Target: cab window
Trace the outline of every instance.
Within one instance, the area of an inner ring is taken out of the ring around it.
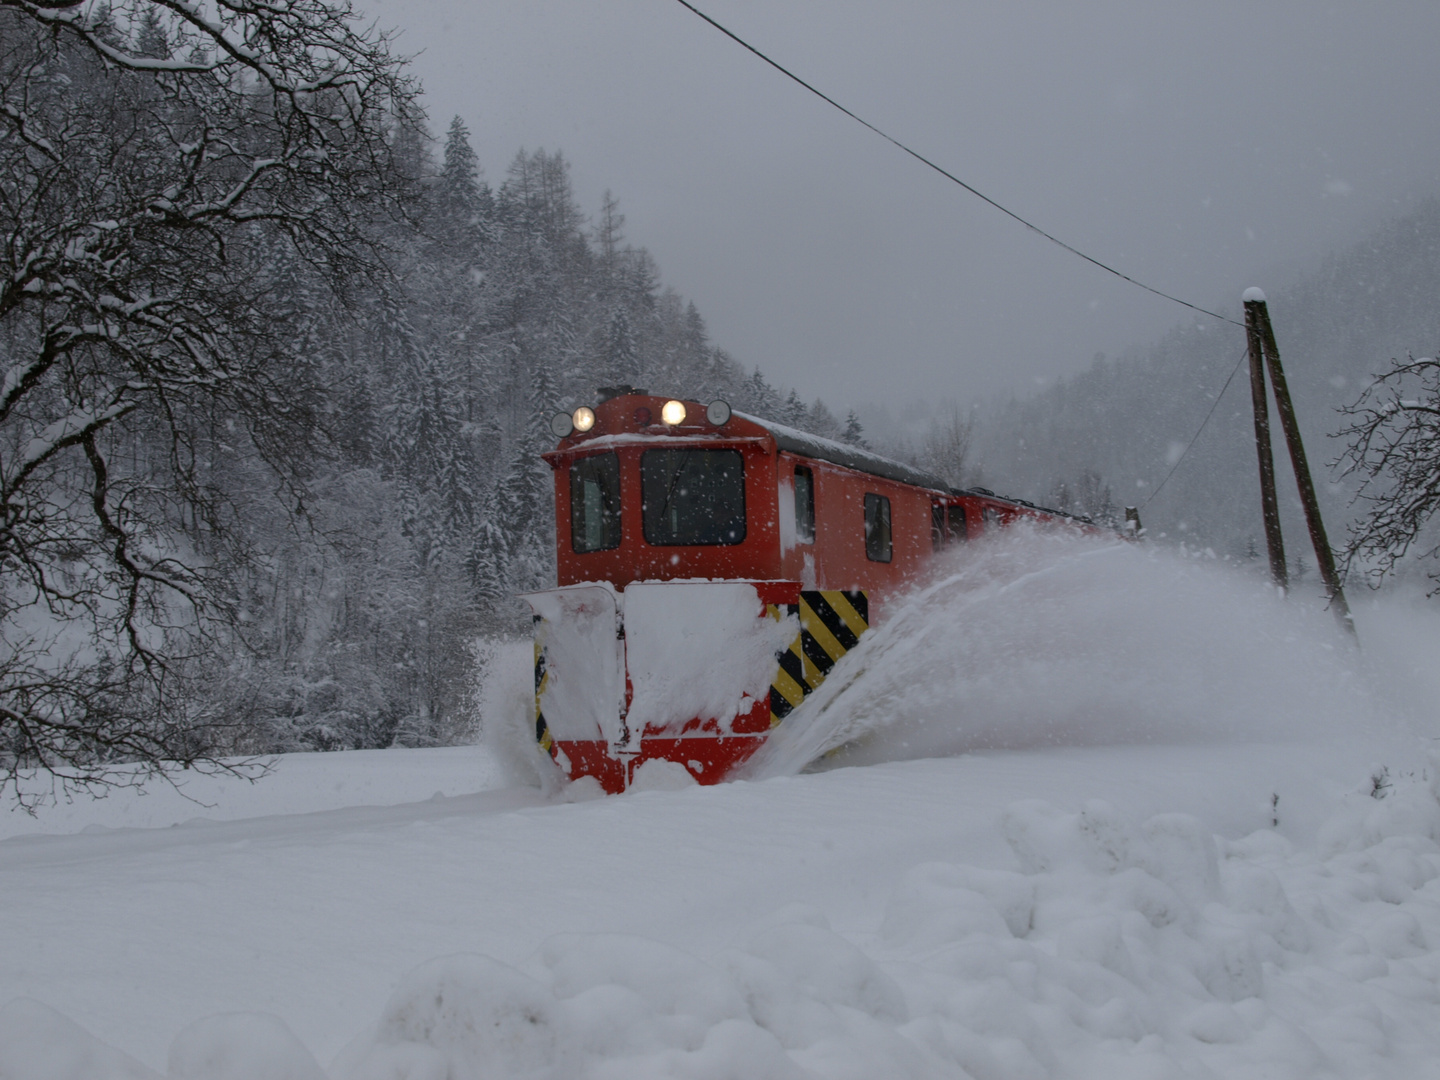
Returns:
[[[812,470],[804,466],[797,466],[794,475],[795,525],[797,538],[802,542],[813,543],[815,539],[815,521],[814,482]]]
[[[743,454],[731,449],[666,449],[645,450],[641,459],[642,515],[645,540],[652,545],[732,545],[742,543],[746,534]]]
[[[887,563],[891,561],[893,548],[892,540],[890,500],[886,497],[871,493],[867,493],[864,498],[864,516],[866,551],[868,560]]]
[[[619,547],[621,535],[620,469],[617,454],[611,452],[580,459],[572,464],[570,470],[570,508],[572,548],[577,554],[612,549]]]

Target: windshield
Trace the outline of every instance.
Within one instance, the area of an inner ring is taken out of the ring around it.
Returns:
[[[740,451],[725,449],[660,449],[644,451],[641,462],[644,536],[651,545],[730,545],[742,543],[746,534],[743,460]]]

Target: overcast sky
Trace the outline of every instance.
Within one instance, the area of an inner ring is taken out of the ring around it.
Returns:
[[[382,25],[397,27],[425,86],[432,127],[441,134],[456,113],[466,121],[490,183],[498,185],[518,148],[563,150],[581,203],[593,215],[607,187],[620,199],[628,241],[651,250],[667,283],[697,303],[716,343],[776,381],[841,408],[987,395],[1033,385],[1151,340],[1188,313],[1081,263],[922,166],[761,63],[672,0],[359,0]],[[1440,2],[1295,0],[994,0],[696,0],[699,7],[856,112],[1043,228],[1133,276],[1202,305],[1235,308],[1245,285],[1277,288],[1329,251],[1440,190]]]

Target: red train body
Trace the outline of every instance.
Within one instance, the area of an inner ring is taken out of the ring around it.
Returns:
[[[623,388],[590,410],[575,411],[587,430],[572,430],[545,459],[554,469],[558,588],[528,596],[536,623],[536,733],[541,745],[570,777],[593,776],[607,792],[621,792],[650,761],[685,771],[699,783],[717,783],[748,757],[885,610],[886,604],[916,579],[935,550],[1021,518],[1078,520],[980,489],[953,490],[939,478],[872,453],[729,410],[720,403],[678,402]]]

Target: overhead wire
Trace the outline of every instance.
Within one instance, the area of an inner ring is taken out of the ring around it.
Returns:
[[[1245,326],[1242,322],[1173,295],[1139,280],[1075,247],[1028,220],[857,114],[744,39],[687,0],[675,0],[682,6],[771,67],[853,120],[929,168],[1036,234],[1092,265],[1138,288],[1199,313],[1239,327]],[[1193,437],[1162,480],[1141,505],[1142,510],[1159,494],[1189,454],[1212,418],[1220,402],[1248,354],[1248,346],[1233,368]]]
[[[1178,297],[1141,281],[1075,247],[1028,220],[868,121],[790,70],[686,0],[675,1],[733,41],[788,78],[853,120],[950,181],[1043,238],[1096,267],[1143,290],[1204,315],[1238,326],[1245,325],[1234,319]]]
[[[1213,416],[1220,402],[1241,366],[1248,357],[1248,346],[1242,353],[1212,404],[1201,424],[1181,455],[1176,459],[1168,473],[1142,503],[1139,509],[1144,509],[1158,494],[1186,458]]]

